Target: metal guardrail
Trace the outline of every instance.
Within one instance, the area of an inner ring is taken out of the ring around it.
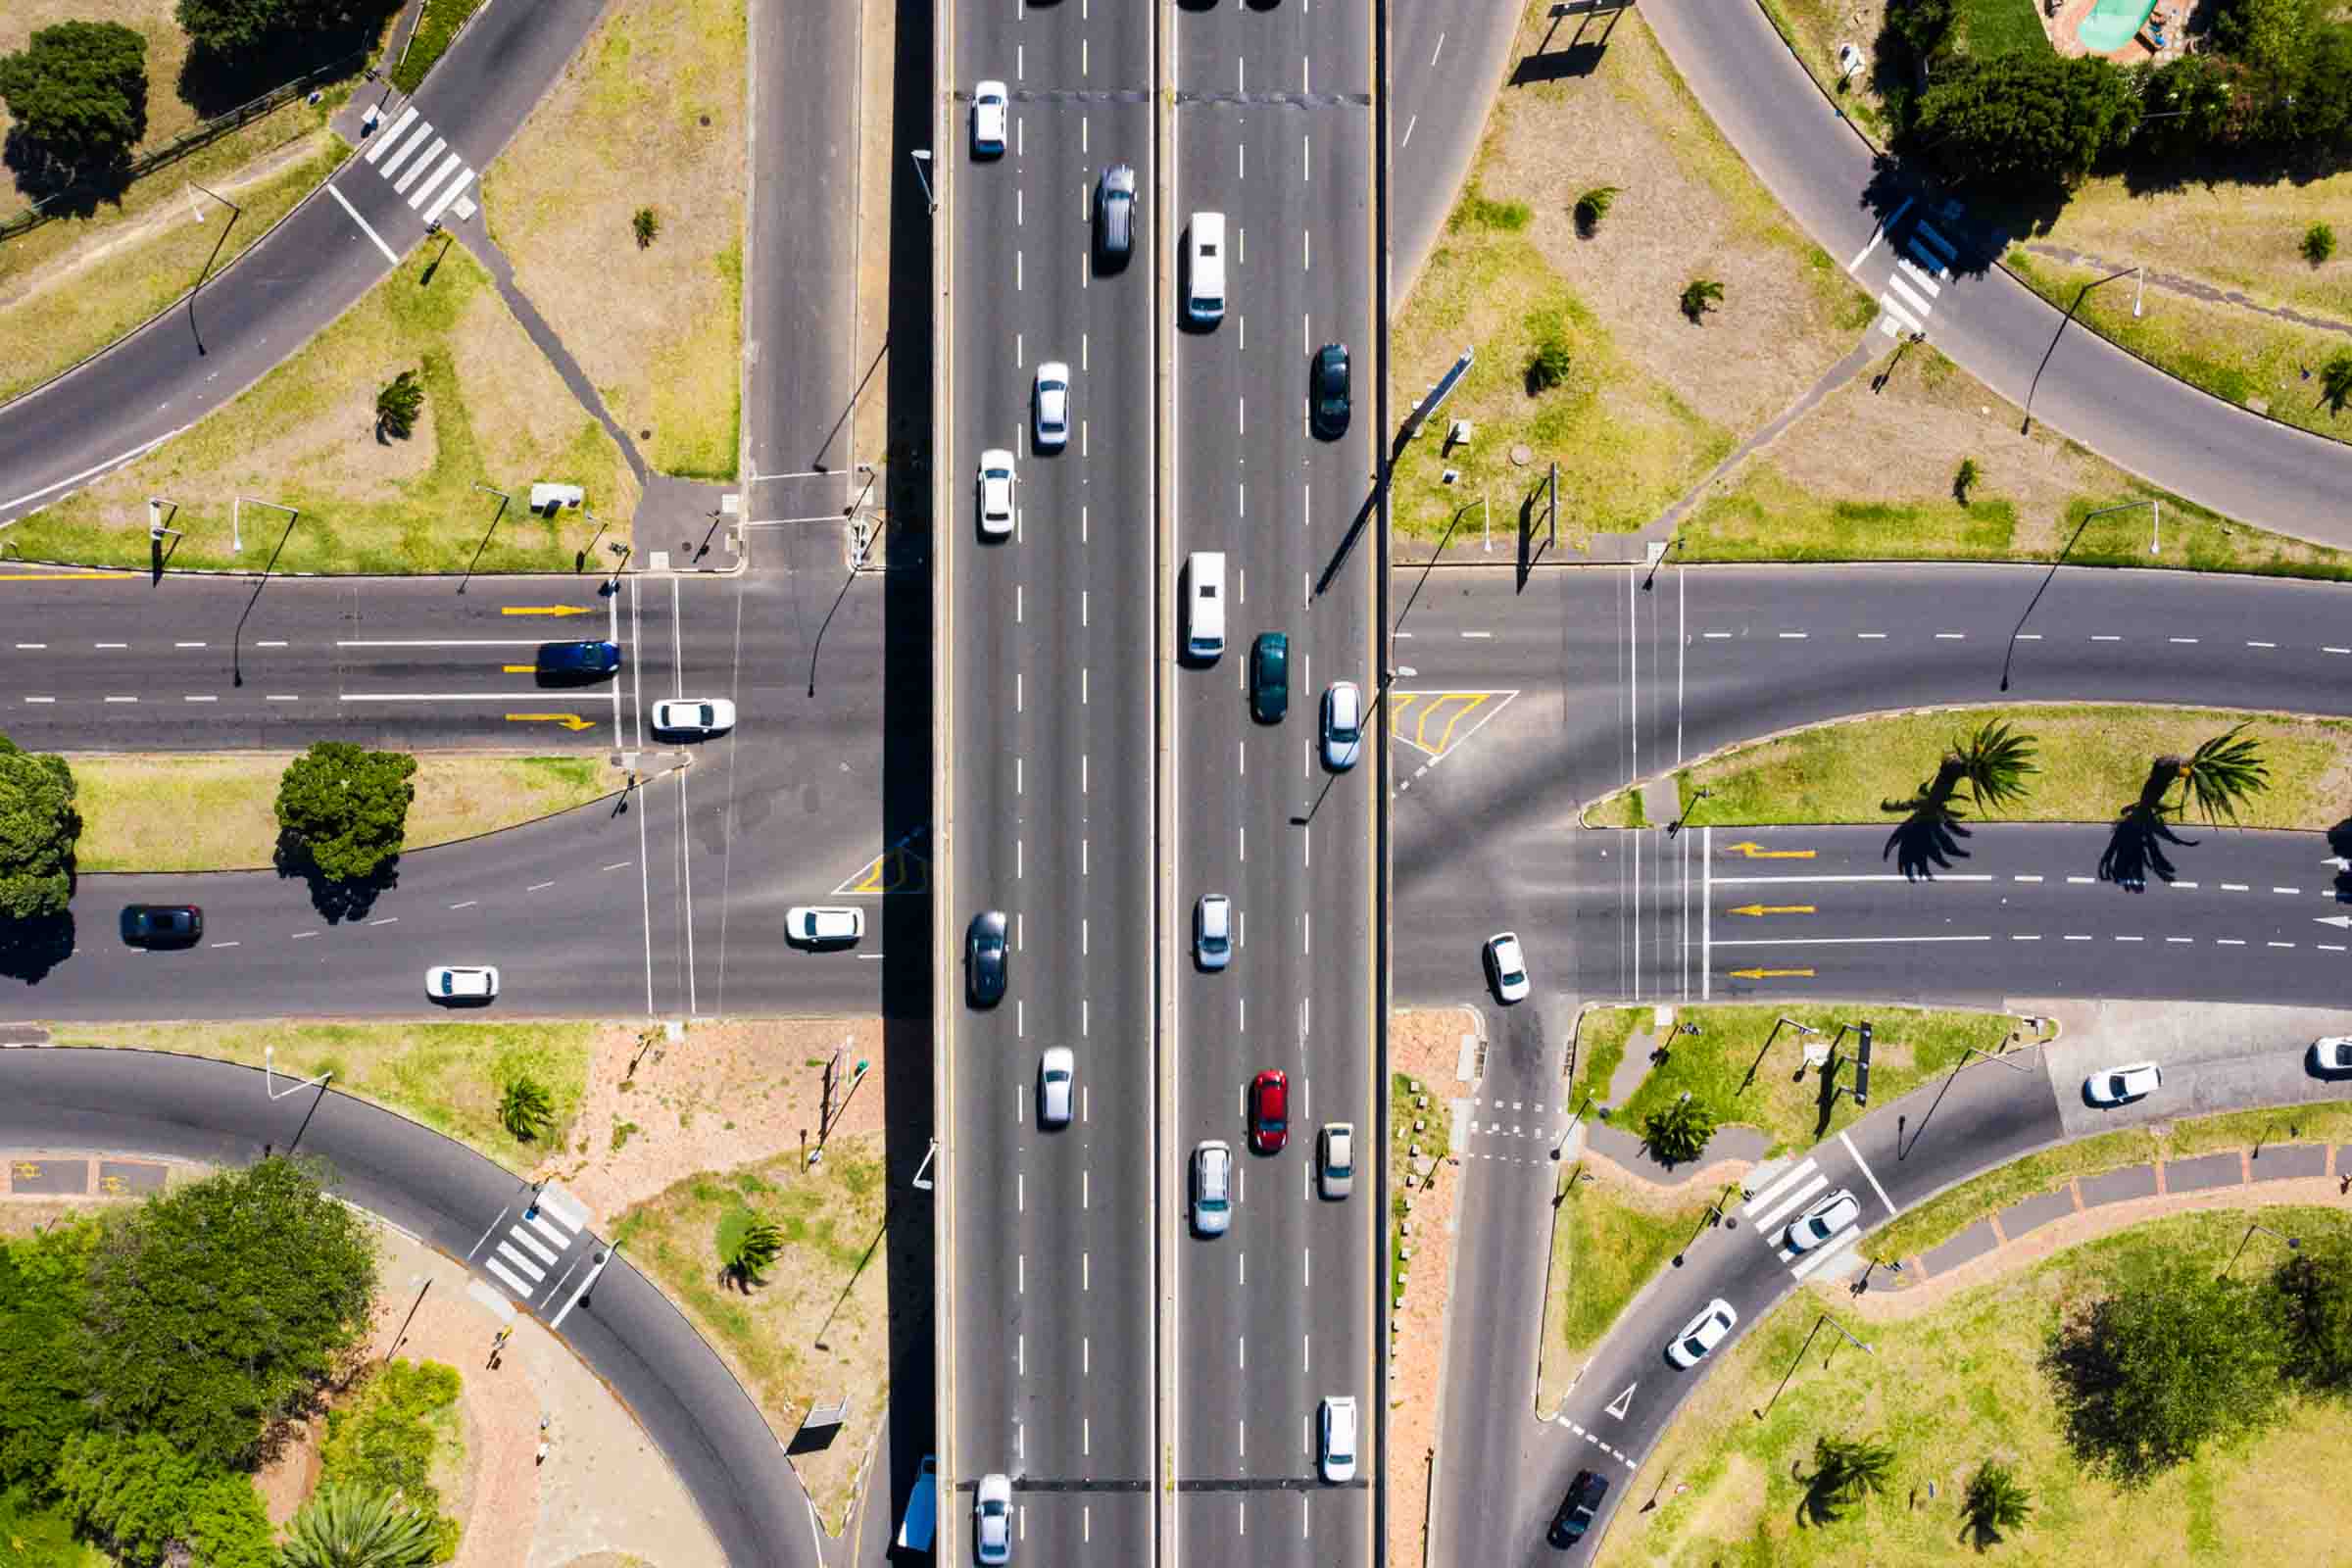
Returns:
[[[325,82],[350,74],[352,68],[367,58],[366,50],[355,51],[185,131],[171,142],[133,161],[120,177],[126,184],[166,167],[242,127]],[[0,242],[19,236],[61,215],[51,208],[69,197],[105,189],[94,181],[82,181],[53,193],[0,223]]]

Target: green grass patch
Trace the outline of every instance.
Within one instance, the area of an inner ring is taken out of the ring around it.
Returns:
[[[455,1138],[513,1171],[522,1172],[565,1145],[585,1090],[597,1025],[585,1023],[474,1023],[416,1022],[374,1024],[269,1021],[225,1023],[64,1024],[52,1031],[57,1046],[129,1048],[169,1052],[263,1066],[266,1051],[274,1051],[273,1071],[293,1081],[333,1072],[332,1090],[371,1101]],[[532,1076],[549,1091],[555,1119],[553,1133],[541,1140],[522,1144],[506,1132],[496,1114],[504,1083],[518,1075]],[[422,975],[416,977],[418,1006],[422,1005]]]
[[[1982,60],[2016,51],[2051,52],[2048,37],[2036,13],[2034,0],[1955,0],[1954,32],[1963,51]]]
[[[84,827],[76,852],[76,867],[83,872],[200,871],[270,867],[278,831],[273,808],[279,782],[291,752],[202,756],[81,754],[71,757]],[[599,799],[617,786],[602,758],[523,758],[466,753],[420,753],[405,847],[414,851],[516,825]]]
[[[1576,1166],[1558,1173],[1567,1186],[1555,1202],[1544,1321],[1540,1349],[1538,1411],[1556,1411],[1592,1346],[1597,1345],[1646,1281],[1691,1238],[1706,1209],[1705,1202],[1640,1206],[1626,1201],[1622,1189],[1596,1179],[1579,1180]]]
[[[1532,211],[1526,203],[1518,200],[1497,200],[1485,197],[1474,181],[1467,189],[1446,221],[1449,232],[1479,229],[1513,232],[1524,229],[1532,220]]]
[[[1649,1020],[1642,1008],[1592,1008],[1581,1014],[1577,1024],[1575,1072],[1571,1084],[1571,1104],[1581,1104],[1587,1092],[1604,1101],[1613,1075],[1622,1060],[1630,1038],[1638,1027],[1646,1027]]]
[[[425,0],[424,10],[406,52],[388,74],[395,85],[405,94],[413,94],[484,0]]]
[[[404,264],[284,365],[172,442],[17,524],[8,535],[23,558],[146,568],[153,564],[146,501],[159,495],[176,504],[170,565],[335,572],[575,571],[603,517],[606,539],[624,538],[638,489],[615,445],[530,343],[476,262],[462,247],[433,245]],[[426,400],[411,440],[378,439],[373,414],[376,393],[402,369],[418,369]],[[558,478],[583,484],[588,507],[543,518],[526,511],[529,484]],[[477,482],[517,498],[505,511]],[[259,498],[298,510],[296,516],[251,504]]]
[[[461,1534],[460,1521],[440,1512],[444,1487],[464,1483],[464,1447],[458,1404],[463,1380],[457,1369],[442,1363],[402,1358],[388,1361],[370,1371],[356,1397],[329,1412],[320,1457],[319,1484],[347,1483],[399,1494],[413,1509],[435,1515],[435,1561],[448,1561],[455,1556]]]
[[[1678,1022],[1696,1022],[1700,1034],[1675,1036],[1666,1060],[1652,1067],[1629,1101],[1609,1112],[1610,1123],[1638,1135],[1644,1119],[1688,1091],[1716,1109],[1721,1125],[1751,1125],[1764,1133],[1773,1152],[1810,1146],[1862,1118],[1849,1093],[1840,1092],[1824,1106],[1821,1074],[1808,1069],[1796,1078],[1803,1037],[1794,1029],[1775,1026],[1781,1016],[1819,1029],[1826,1040],[1848,1025],[1833,1059],[1840,1068],[1832,1082],[1849,1091],[1853,1080],[1854,1025],[1866,1016],[1875,1023],[1872,1093],[1883,1104],[1954,1067],[1970,1047],[1997,1052],[2017,1023],[2011,1014],[1883,1006],[1790,1004],[1688,1006],[1678,1009]],[[1609,1009],[1633,1014],[1646,1025],[1651,1008]]]
[[[2051,1389],[2037,1362],[2048,1331],[2069,1301],[2118,1287],[2134,1269],[2180,1257],[2219,1269],[2244,1234],[2243,1214],[2218,1211],[2170,1217],[2062,1252],[2032,1269],[1964,1293],[1920,1317],[1863,1325],[1834,1306],[1829,1309],[1873,1349],[1865,1355],[1817,1326],[1825,1303],[1816,1292],[1797,1292],[1731,1349],[1624,1492],[1658,1506],[1623,1508],[1596,1560],[1606,1568],[1671,1563],[1681,1568],[1830,1568],[1967,1562],[1958,1508],[1968,1478],[1986,1457],[2008,1462],[2034,1498],[2032,1518],[1984,1560],[2024,1564],[2228,1564],[2234,1568],[2302,1568],[2322,1544],[2352,1539],[2352,1505],[2341,1490],[2310,1483],[2352,1461],[2352,1411],[2337,1401],[2296,1405],[2284,1424],[2241,1445],[2214,1449],[2130,1493],[2085,1470],[2065,1445]],[[1895,1448],[1895,1469],[1884,1494],[1855,1503],[1836,1524],[1800,1524],[1799,1505],[1817,1436],[1878,1437]],[[2352,1216],[2321,1208],[2277,1207],[2264,1222],[2305,1236],[2342,1233]]]
[[[2271,771],[2271,786],[2240,809],[2246,827],[2322,830],[2342,819],[2347,777],[2352,775],[2352,720],[2248,715],[2228,710],[2093,705],[2006,705],[1925,713],[1888,714],[1828,724],[1736,750],[1680,774],[1686,808],[1698,787],[1708,788],[1708,824],[1897,823],[1953,740],[1995,718],[2037,740],[2036,772],[2027,778],[2027,797],[2000,813],[2005,821],[2108,821],[2136,801],[2158,756],[2188,756],[2201,741],[2244,721]]]
[[[1582,816],[1585,824],[1592,827],[1638,829],[1649,826],[1642,794],[1639,789],[1627,789],[1606,797],[1587,808]]]
[[[0,1568],[112,1568],[113,1560],[106,1554],[77,1541],[71,1519],[61,1512],[42,1507],[24,1485],[0,1493]]]

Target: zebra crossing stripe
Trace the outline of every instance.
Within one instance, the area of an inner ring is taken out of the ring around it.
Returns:
[[[1922,330],[1921,325],[1887,294],[1883,291],[1879,301],[1887,318],[1896,324],[1895,332]]]
[[[419,209],[441,183],[463,164],[462,155],[452,152],[430,176],[419,185],[409,199],[412,209]]]
[[[1932,296],[1939,295],[1940,288],[1936,280],[1906,257],[1898,256],[1895,261],[1898,272],[1907,275],[1912,282]],[[1946,281],[1950,280],[1948,270],[1941,270],[1940,275]],[[1934,258],[1925,258],[1932,262]]]
[[[396,193],[406,196],[410,185],[416,181],[442,152],[446,145],[445,139],[436,135],[422,157],[407,169],[394,183]]]
[[[533,1287],[525,1284],[507,1269],[494,1256],[483,1259],[485,1269],[498,1278],[517,1297],[527,1300],[533,1294]]]
[[[1952,244],[1941,236],[1924,217],[1917,224],[1915,231],[1930,242],[1942,256],[1947,263],[1956,258],[1956,251]]]
[[[1899,273],[1889,273],[1887,280],[1887,291],[1891,296],[1900,300],[1923,318],[1932,312],[1933,306],[1931,302],[1921,297],[1909,286]]]
[[[553,1266],[562,1250],[562,1247],[551,1249],[546,1246],[526,1228],[520,1224],[509,1228],[508,1237],[524,1245],[548,1266]]]
[[[363,161],[372,165],[395,143],[400,139],[416,117],[417,111],[412,106],[405,108],[390,127],[375,139],[363,156]]]
[[[443,212],[473,181],[474,173],[471,168],[461,170],[459,174],[422,213],[423,219],[429,223],[439,220]]]
[[[535,1284],[545,1279],[546,1270],[533,1262],[506,1241],[502,1241],[497,1250],[529,1276]]]
[[[386,158],[379,172],[387,179],[391,178],[402,164],[415,154],[432,132],[430,123],[419,121],[405,143]]]

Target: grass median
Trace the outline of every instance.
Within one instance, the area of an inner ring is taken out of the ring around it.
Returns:
[[[77,869],[83,872],[213,871],[270,867],[278,835],[273,808],[282,773],[296,753],[265,753],[211,756],[72,755],[84,826],[76,855]],[[520,824],[596,800],[615,787],[611,769],[598,758],[498,756],[472,753],[419,753],[405,849],[417,850]]]
[[[1731,751],[1678,774],[1686,808],[1701,786],[1709,791],[1704,809],[1707,825],[1898,823],[1953,740],[1989,721],[2002,720],[2036,739],[2038,772],[2026,777],[2027,795],[1999,815],[2006,821],[2110,821],[2137,800],[2158,756],[2187,756],[2201,742],[2243,721],[2271,773],[2269,787],[2241,806],[2240,826],[2322,831],[2345,819],[2344,798],[2352,791],[2352,720],[2249,714],[2233,710],[2103,705],[2008,705],[1875,715],[1826,724]]]
[[[2309,1480],[2352,1459],[2352,1411],[2332,1400],[2295,1406],[2286,1423],[2245,1442],[2216,1446],[2131,1492],[2085,1470],[2067,1446],[2053,1390],[2038,1363],[2047,1330],[2072,1301],[2115,1288],[2136,1265],[2183,1256],[2219,1269],[2244,1234],[2244,1215],[2230,1211],[2171,1217],[2064,1251],[2033,1268],[1966,1292],[1915,1318],[1858,1324],[1820,1290],[1801,1291],[1760,1322],[1714,1368],[1635,1477],[1621,1479],[1626,1499],[1596,1560],[1606,1568],[1657,1563],[1791,1567],[1965,1562],[1959,1507],[1969,1478],[1987,1457],[2008,1463],[2034,1499],[2032,1516],[1984,1560],[2023,1563],[2230,1563],[2235,1568],[2302,1568],[2324,1542],[2352,1540],[2352,1498]],[[1883,1494],[1854,1502],[1836,1522],[1812,1523],[1800,1511],[1816,1437],[1878,1438],[1894,1448],[1894,1467]],[[2305,1236],[2342,1233],[2352,1219],[2333,1210],[2283,1207],[2266,1212],[2266,1222]],[[1865,1355],[1824,1330],[1806,1345],[1826,1307],[1871,1345]]]
[[[333,1072],[332,1090],[371,1101],[465,1143],[512,1171],[522,1172],[564,1147],[586,1088],[597,1025],[588,1023],[344,1023],[261,1020],[218,1023],[63,1024],[52,1029],[56,1046],[147,1049],[262,1066],[266,1052],[273,1052],[273,1070],[291,1081]],[[522,1074],[547,1088],[554,1117],[549,1133],[531,1142],[516,1141],[499,1121],[498,1106],[505,1084]]]
[[[598,538],[625,540],[639,490],[616,445],[536,350],[471,256],[443,235],[412,255],[356,305],[259,383],[157,450],[15,524],[8,536],[21,558],[134,567],[171,566],[345,573],[578,571]],[[376,395],[403,370],[417,370],[425,398],[411,437],[397,438],[377,426]],[[526,510],[531,482],[573,481],[585,487],[587,507],[544,517]],[[166,520],[180,533],[160,547],[150,541],[148,500],[165,497],[175,509]]]
[[[1555,1411],[1592,1348],[1600,1342],[1646,1281],[1692,1238],[1708,1204],[1686,1201],[1683,1195],[1639,1191],[1573,1167],[1560,1175],[1569,1184],[1554,1205],[1551,1256],[1540,1362],[1538,1412]]]

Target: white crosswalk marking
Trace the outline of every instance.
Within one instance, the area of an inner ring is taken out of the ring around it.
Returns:
[[[392,144],[400,140],[416,117],[416,110],[413,106],[405,108],[390,127],[377,135],[363,156],[363,161],[370,165],[375,164]]]
[[[443,138],[435,135],[431,145],[420,159],[409,166],[406,172],[393,183],[396,193],[406,194],[410,184],[431,165],[433,160],[441,153],[446,144]]]
[[[475,172],[413,107],[406,107],[390,126],[376,135],[363,156],[363,161],[375,169],[427,223],[436,223],[474,182]],[[460,207],[461,214],[469,213],[470,207]]]
[[[1923,333],[1942,286],[1952,280],[1951,265],[1957,258],[1956,248],[1923,217],[1915,220],[1896,254],[1878,301],[1883,309],[1877,326],[1889,339]]]
[[[523,1302],[529,1302],[546,1285],[583,1230],[589,1217],[585,1208],[569,1195],[551,1185],[515,1215],[489,1255],[482,1257],[482,1267]]]

